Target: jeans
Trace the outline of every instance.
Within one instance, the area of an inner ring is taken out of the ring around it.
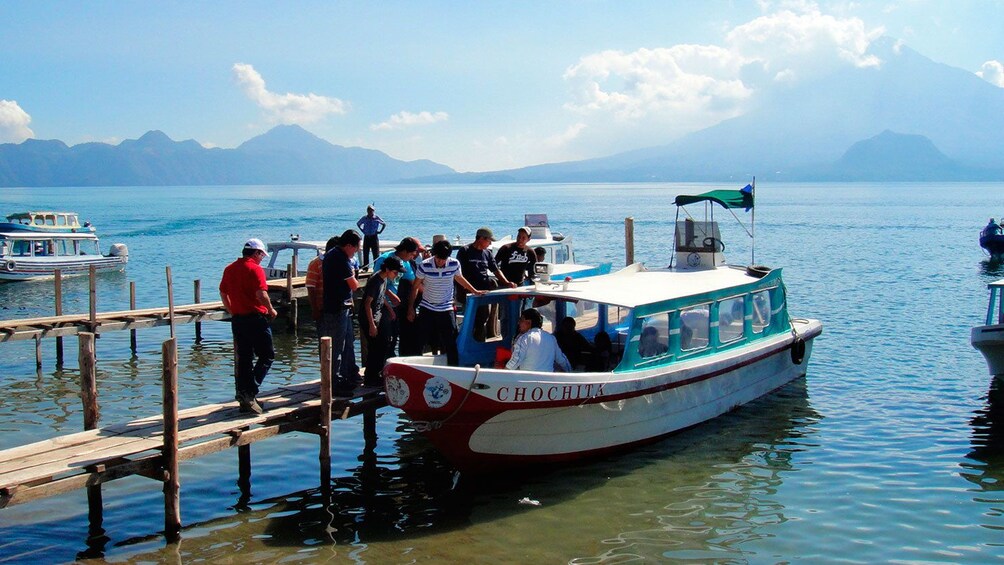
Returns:
[[[359,381],[359,368],[356,364],[354,348],[354,335],[350,308],[344,308],[335,313],[323,312],[321,335],[326,337],[330,337],[332,342],[332,363],[331,368],[333,385],[340,385],[345,387],[353,385]]]
[[[238,396],[245,395],[256,396],[263,381],[273,362],[275,355],[272,339],[272,333],[269,320],[261,313],[242,315],[234,315],[231,320],[235,351],[237,358],[236,362],[235,389]]]
[[[457,337],[458,333],[455,314],[453,310],[442,312],[434,311],[424,307],[420,307],[418,317],[420,332],[428,340],[434,350],[446,353],[448,365],[453,366],[459,366],[459,358],[457,346]]]

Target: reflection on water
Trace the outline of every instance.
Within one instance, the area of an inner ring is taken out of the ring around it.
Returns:
[[[995,279],[1004,276],[1004,261],[998,260],[987,259],[980,262],[980,273],[985,276],[994,277]]]
[[[820,417],[808,404],[804,380],[799,380],[779,391],[709,423],[636,451],[588,463],[561,467],[533,475],[515,473],[500,477],[457,477],[449,465],[400,419],[393,441],[367,445],[356,464],[340,471],[328,489],[315,488],[256,502],[240,498],[232,516],[186,526],[180,554],[208,560],[311,562],[320,559],[358,559],[372,562],[426,560],[458,562],[519,561],[594,563],[631,560],[745,560],[751,557],[742,544],[767,535],[762,529],[784,521],[784,507],[774,496],[787,473],[797,471],[794,455],[808,446]],[[170,546],[131,556],[132,560],[167,560]]]
[[[982,492],[1004,491],[1004,377],[992,378],[985,405],[977,411],[971,420],[972,432],[971,438],[972,448],[968,456],[970,460],[960,464],[965,470],[961,475],[981,488]],[[981,497],[981,502],[994,502]],[[999,499],[995,502],[1004,502],[1004,499]]]

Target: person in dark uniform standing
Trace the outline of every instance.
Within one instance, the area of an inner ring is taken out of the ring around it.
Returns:
[[[372,255],[372,261],[376,260],[380,253],[379,248],[379,239],[378,235],[385,229],[386,223],[379,216],[375,214],[375,209],[373,205],[367,206],[367,214],[357,221],[357,226],[363,234],[363,242],[362,267],[371,265],[370,252]]]

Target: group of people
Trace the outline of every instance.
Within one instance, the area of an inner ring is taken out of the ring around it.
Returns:
[[[530,228],[520,227],[515,241],[503,246],[494,256],[489,249],[495,237],[489,228],[478,229],[473,242],[457,250],[455,258],[451,243],[442,237],[427,250],[416,237],[405,237],[390,251],[379,254],[379,235],[386,226],[371,204],[357,224],[362,234],[351,228],[327,241],[325,252],[308,264],[306,286],[318,337],[331,337],[333,390],[336,395],[349,395],[360,384],[382,386],[382,368],[388,357],[420,355],[427,349],[446,355],[449,364],[458,365],[455,287],[477,296],[499,287],[516,287],[531,279],[540,253],[527,245],[531,235]],[[225,307],[231,314],[237,364],[235,380],[236,397],[242,412],[263,413],[256,395],[275,357],[270,324],[276,313],[269,299],[261,262],[268,257],[264,244],[258,238],[246,241],[241,257],[225,269],[219,290]],[[477,340],[493,337],[497,331],[497,311],[483,306],[471,318]],[[527,321],[531,327],[525,331],[527,346],[513,352],[518,364],[534,364],[541,353],[528,353],[542,341],[530,328],[540,329],[539,313]],[[356,309],[352,298],[361,285],[356,254],[361,250],[372,271]],[[352,315],[356,315],[365,363],[362,371],[356,361]]]

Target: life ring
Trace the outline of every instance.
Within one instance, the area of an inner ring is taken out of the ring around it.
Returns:
[[[801,364],[804,358],[806,347],[805,341],[800,337],[796,336],[791,345],[790,353],[792,362],[797,365]]]
[[[6,262],[5,267],[8,272],[12,272],[14,271],[16,267],[16,263],[13,261],[10,261]]]

